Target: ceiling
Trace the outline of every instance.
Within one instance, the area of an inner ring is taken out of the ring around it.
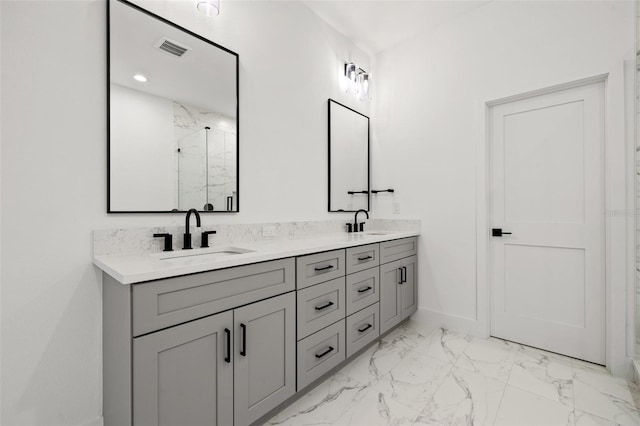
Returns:
[[[110,78],[112,83],[149,94],[231,117],[236,117],[236,56],[229,53],[202,39],[193,36],[120,2],[110,2]],[[177,57],[159,50],[156,46],[164,38],[190,49],[184,56]],[[135,74],[142,74],[149,78],[147,82],[141,83],[132,79]]]
[[[359,48],[372,55],[379,53],[415,36],[429,32],[446,23],[487,3],[486,0],[465,1],[461,0],[381,0],[377,1],[365,0],[302,0],[311,10],[333,27],[353,41]]]

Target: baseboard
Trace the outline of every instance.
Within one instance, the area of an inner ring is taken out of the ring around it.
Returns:
[[[442,313],[419,307],[416,313],[412,316],[412,320],[425,325],[440,328],[442,328],[481,338],[489,338],[487,326],[476,320]]]

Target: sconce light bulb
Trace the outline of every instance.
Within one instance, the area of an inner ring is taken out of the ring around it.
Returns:
[[[141,74],[137,74],[133,76],[134,79],[139,82],[146,82],[148,81],[147,77]]]

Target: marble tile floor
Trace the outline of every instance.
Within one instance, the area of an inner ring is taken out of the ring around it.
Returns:
[[[268,422],[268,426],[343,425],[496,425],[503,426],[526,425],[565,425],[569,426],[596,425],[640,425],[640,389],[634,384],[609,374],[603,367],[495,338],[485,339],[471,337],[441,329],[431,330],[413,321],[409,321],[391,333],[335,374],[286,408]]]

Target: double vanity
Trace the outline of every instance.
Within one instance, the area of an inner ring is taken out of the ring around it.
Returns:
[[[98,255],[93,262],[103,270],[103,295],[104,413],[105,425],[241,425],[260,424],[301,393],[319,383],[417,310],[417,231],[385,231],[352,234],[342,233],[288,240],[251,242],[201,249],[148,253]]]

